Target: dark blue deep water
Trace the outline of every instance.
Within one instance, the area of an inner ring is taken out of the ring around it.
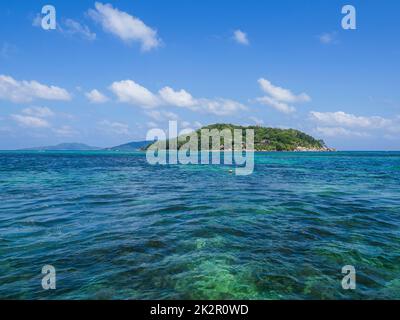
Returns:
[[[400,299],[400,153],[388,152],[288,153],[257,153],[255,172],[248,177],[229,174],[230,167],[198,165],[149,166],[143,153],[112,153],[90,152],[70,153],[0,152],[0,298],[33,299],[356,299],[388,298]],[[43,265],[52,264],[57,270],[57,290],[43,291],[41,284]],[[345,264],[356,267],[357,290],[342,290],[342,268]]]

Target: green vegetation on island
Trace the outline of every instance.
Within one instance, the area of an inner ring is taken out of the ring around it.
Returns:
[[[288,129],[270,128],[258,126],[242,126],[230,124],[215,124],[203,127],[195,131],[196,135],[197,133],[199,149],[201,145],[201,130],[206,129],[211,130],[216,129],[220,132],[227,129],[230,130],[232,137],[234,136],[234,129],[241,129],[243,134],[242,139],[243,143],[242,145],[243,149],[246,149],[246,129],[254,129],[254,150],[257,151],[334,151],[334,149],[328,148],[323,140],[318,140],[307,134],[298,130],[292,129]],[[189,141],[189,137],[183,137],[178,138],[177,148],[180,149],[180,147]],[[220,138],[220,150],[224,150],[224,139]],[[209,150],[213,150],[210,138]],[[169,141],[166,141],[166,148],[169,149]],[[147,148],[153,145],[151,143]]]
[[[112,151],[131,152],[138,151],[142,150],[152,143],[153,142],[147,141],[135,141],[137,142],[132,142],[117,146],[109,148],[103,149],[106,151]]]

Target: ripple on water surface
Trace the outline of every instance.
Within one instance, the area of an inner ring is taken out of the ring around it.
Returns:
[[[124,154],[95,152],[83,153],[18,153],[2,152],[0,159],[0,298],[35,299],[248,299],[319,299],[400,298],[400,169],[400,153],[358,152],[316,153],[257,153],[255,171],[251,176],[241,177],[230,174],[228,166],[149,166],[143,153]],[[41,289],[41,267],[48,263],[57,268],[57,290],[50,293]],[[341,287],[343,265],[355,265],[357,272],[357,291],[344,291]]]

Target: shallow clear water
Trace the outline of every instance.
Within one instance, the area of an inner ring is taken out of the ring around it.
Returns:
[[[254,175],[242,177],[229,174],[229,166],[149,166],[143,153],[124,154],[93,152],[66,153],[0,152],[0,298],[37,299],[288,299],[343,299],[400,298],[400,153],[388,152],[284,153],[257,153]],[[57,271],[57,290],[46,291],[41,288],[41,268],[47,264],[53,265]],[[353,265],[357,272],[357,289],[345,291],[341,286],[343,265]]]

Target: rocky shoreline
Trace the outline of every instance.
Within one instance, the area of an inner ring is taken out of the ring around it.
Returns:
[[[336,152],[337,150],[333,148],[327,148],[329,147],[323,148],[312,148],[298,147],[292,152]]]

